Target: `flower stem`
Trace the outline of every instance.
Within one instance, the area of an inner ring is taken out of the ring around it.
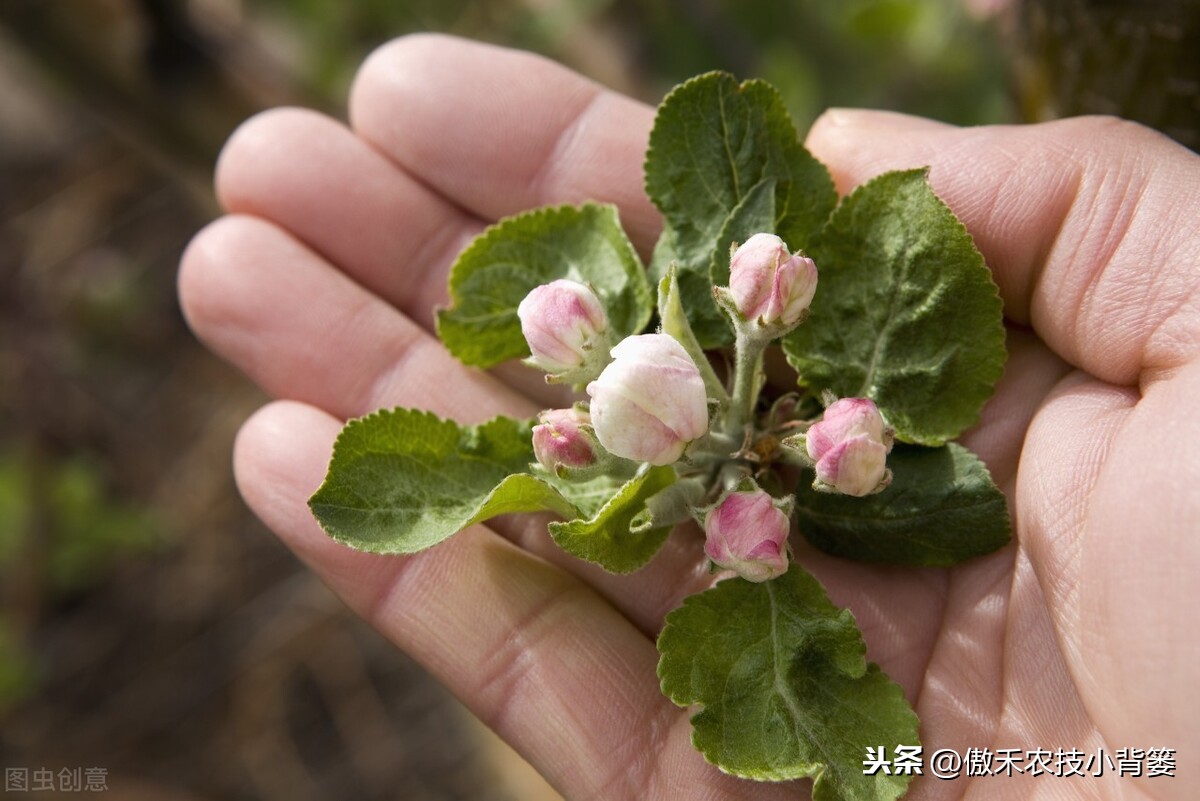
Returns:
[[[737,332],[735,344],[735,368],[731,402],[726,420],[725,432],[732,436],[739,436],[752,421],[762,383],[763,373],[763,353],[770,340],[752,335],[744,329]]]

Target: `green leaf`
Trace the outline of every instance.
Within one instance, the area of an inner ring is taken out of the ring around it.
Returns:
[[[818,393],[828,390],[841,397],[869,397],[875,401],[902,441],[940,446],[976,422],[1003,369],[1005,354],[1001,299],[989,271],[964,226],[928,186],[925,169],[888,173],[863,185],[846,198],[810,250],[821,276],[808,321],[785,338],[784,349],[802,384]]]
[[[721,282],[727,274],[730,245],[760,231],[771,231],[782,237],[793,250],[806,248],[836,204],[836,193],[827,170],[801,144],[779,92],[760,79],[740,83],[728,73],[714,72],[693,78],[672,91],[661,104],[651,133],[645,168],[647,193],[665,217],[666,223],[650,272],[660,278],[672,259],[681,263],[679,281],[694,331],[705,348],[731,342],[729,326],[710,296],[714,271]]]
[[[579,510],[549,483],[526,473],[533,458],[529,423],[499,417],[478,426],[461,426],[424,411],[397,409],[379,412],[348,422],[336,440],[326,480],[308,502],[315,517],[331,538],[360,550],[381,553],[413,553],[432,546],[476,522],[506,513],[550,510],[568,518],[577,516]]]
[[[633,470],[619,476],[601,475],[585,480],[561,478],[535,467],[538,478],[551,486],[574,507],[574,514],[562,514],[566,519],[590,518],[599,512],[633,475]]]
[[[646,507],[646,500],[673,483],[677,477],[673,468],[645,466],[614,495],[590,519],[550,523],[549,530],[556,543],[566,551],[578,557],[598,564],[611,572],[630,573],[644,566],[661,547],[670,531],[670,527],[633,531],[633,521]]]
[[[758,585],[738,578],[722,581],[712,589],[690,597],[668,616],[657,643],[661,655],[658,670],[663,692],[678,706],[702,705],[703,709],[692,717],[694,744],[709,761],[728,773],[752,779],[778,781],[814,776],[813,801],[888,801],[901,795],[911,777],[862,773],[867,747],[884,746],[889,753],[898,745],[918,745],[917,719],[899,687],[865,658],[865,646],[851,613],[834,606],[817,580],[793,563],[782,577]]]
[[[716,348],[731,340],[730,323],[712,298],[713,283],[707,268],[698,267],[711,257],[708,249],[681,251],[674,231],[667,222],[653,252],[649,271],[650,277],[661,280],[674,265],[676,269],[681,301],[689,322],[689,326],[702,349]]]
[[[967,449],[953,443],[935,449],[913,446],[897,446],[887,459],[894,479],[885,491],[862,498],[819,492],[811,488],[811,472],[802,479],[797,494],[796,516],[800,530],[813,545],[829,553],[846,558],[903,565],[947,566],[994,551],[1009,543],[1011,527],[1005,499],[992,480],[986,466]]]
[[[467,364],[488,368],[507,359],[530,355],[515,310],[531,289],[561,277],[589,284],[596,291],[619,338],[642,331],[652,312],[652,297],[643,266],[620,224],[616,206],[588,203],[581,206],[545,207],[504,219],[476,238],[454,263],[449,279],[450,307],[438,311],[437,332],[450,352]]]
[[[668,334],[681,344],[696,365],[703,379],[708,397],[723,403],[729,403],[729,395],[724,385],[717,376],[690,326],[681,298],[681,292],[677,279],[677,268],[673,263],[658,284],[658,300],[657,305],[663,332]]]
[[[742,243],[757,232],[768,232],[774,230],[775,190],[776,182],[772,179],[765,179],[754,186],[735,209],[731,212],[717,238],[717,242]],[[709,271],[711,282],[714,286],[729,286],[731,252],[728,247],[725,251],[715,251],[711,259]]]

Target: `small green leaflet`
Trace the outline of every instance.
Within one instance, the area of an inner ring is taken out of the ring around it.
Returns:
[[[681,292],[677,279],[677,267],[673,263],[668,269],[666,275],[659,281],[657,306],[663,332],[668,334],[682,345],[699,370],[705,385],[708,397],[724,404],[729,403],[729,395],[724,385],[717,376],[692,330],[681,301]]]
[[[797,493],[796,515],[799,529],[813,545],[831,554],[857,560],[919,566],[948,566],[1002,548],[1010,539],[1011,529],[1004,496],[993,482],[985,465],[967,449],[953,443],[936,449],[898,445],[887,459],[894,476],[892,484],[881,493],[861,498],[815,491],[810,487],[811,473],[801,480]]]
[[[730,245],[761,231],[775,231],[794,250],[806,248],[836,204],[836,194],[827,170],[802,146],[779,93],[760,79],[740,83],[728,73],[714,72],[695,77],[673,90],[659,106],[645,163],[646,191],[667,222],[651,263],[651,275],[661,279],[672,260],[680,263],[679,282],[694,332],[703,347],[710,348],[732,341],[728,323],[711,298],[711,285],[726,283]]]
[[[633,531],[633,519],[645,510],[647,499],[671,485],[677,477],[673,468],[644,465],[610,500],[589,519],[549,523],[549,530],[556,543],[566,551],[578,557],[598,564],[613,573],[630,573],[644,566],[659,551],[670,531],[670,527]]]
[[[783,347],[803,386],[817,393],[829,390],[839,397],[868,397],[875,401],[900,440],[928,445],[941,445],[975,423],[1002,372],[1005,356],[1001,301],[989,271],[964,226],[928,186],[925,169],[887,173],[858,188],[844,200],[810,250],[821,276],[808,321],[785,338]]]
[[[526,472],[533,457],[529,424],[500,416],[478,426],[461,426],[424,411],[401,409],[374,413],[347,423],[335,443],[327,478],[308,502],[315,517],[331,538],[357,549],[377,553],[413,553],[435,545],[473,523],[506,513],[549,510],[569,518],[578,515],[577,508],[548,483]]]
[[[504,219],[476,238],[454,263],[449,279],[450,307],[438,311],[437,328],[440,338],[453,355],[468,364],[487,368],[508,359],[530,355],[515,310],[531,289],[561,277],[588,284],[596,291],[619,338],[640,332],[649,321],[653,301],[643,266],[619,222],[616,206],[588,203],[579,207],[562,206],[537,209]]]
[[[693,743],[709,761],[728,773],[752,779],[775,781],[814,777],[813,801],[889,801],[903,794],[911,777],[862,773],[867,747],[918,745],[917,718],[897,685],[865,658],[865,645],[851,613],[833,606],[818,582],[794,562],[782,577],[758,585],[738,578],[720,581],[714,588],[686,599],[681,607],[668,614],[658,641],[660,656],[658,671],[663,692],[678,706],[700,705],[704,708],[693,716]]]
[[[621,476],[602,475],[586,480],[559,478],[535,465],[534,470],[537,478],[552,487],[575,508],[574,514],[559,513],[568,520],[593,517],[601,510],[625,484],[635,471],[631,470]]]

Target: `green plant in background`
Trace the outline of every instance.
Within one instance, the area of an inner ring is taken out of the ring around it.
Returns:
[[[56,465],[50,489],[50,504],[54,511],[53,538],[50,560],[50,582],[58,592],[70,592],[84,588],[97,578],[110,572],[118,560],[136,554],[151,551],[162,542],[161,528],[145,507],[114,498],[104,485],[101,472],[96,466],[80,458],[73,458]]]
[[[541,52],[597,78],[649,99],[690,76],[713,68],[765,78],[778,88],[798,125],[805,129],[822,109],[837,105],[866,106],[901,110],[961,124],[1007,121],[1011,116],[1002,50],[995,30],[969,14],[962,0],[801,0],[785,3],[740,3],[735,0],[562,0],[553,3],[504,0],[401,1],[377,0],[343,4],[306,0],[260,0],[249,6],[292,32],[304,57],[296,66],[310,85],[333,102],[340,102],[363,55],[394,36],[417,31],[442,31]]]
[[[79,456],[35,462],[25,449],[12,448],[0,454],[0,574],[9,588],[19,584],[26,589],[25,598],[8,598],[6,608],[0,608],[0,712],[27,694],[36,684],[35,663],[21,633],[39,612],[20,607],[24,604],[39,604],[85,590],[111,573],[121,559],[150,551],[163,544],[159,526],[145,507],[114,498],[105,484],[103,472],[97,463]]]
[[[647,50],[655,71],[671,81],[717,66],[742,74],[760,76],[778,87],[797,125],[804,130],[824,108],[841,105],[894,109],[962,124],[1005,121],[1010,117],[1004,78],[1004,63],[999,38],[991,27],[969,15],[962,0],[847,0],[835,3],[813,0],[785,3],[739,3],[734,0],[720,0],[710,3],[630,3],[652,21],[644,37],[655,45]],[[693,8],[692,14],[680,25],[681,9]]]
[[[29,654],[12,626],[4,617],[0,614],[0,715],[31,692],[36,684],[36,674]]]
[[[106,485],[102,466],[82,456],[73,456],[33,466],[21,450],[0,454],[0,569],[15,563],[27,549],[35,548],[45,555],[36,561],[43,566],[40,582],[55,595],[82,590],[109,572],[117,561],[128,555],[148,552],[163,543],[160,528],[146,507],[116,498]]]

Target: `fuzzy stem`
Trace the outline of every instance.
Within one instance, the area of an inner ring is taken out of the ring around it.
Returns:
[[[736,452],[741,447],[742,441],[741,437],[735,438],[714,430],[710,430],[702,437],[691,444],[686,453],[690,460],[698,464],[707,464],[713,461],[722,461]]]
[[[732,396],[725,427],[726,433],[738,437],[752,421],[762,382],[763,353],[770,340],[752,335],[743,328],[737,332],[735,347],[735,370],[732,391]]]

